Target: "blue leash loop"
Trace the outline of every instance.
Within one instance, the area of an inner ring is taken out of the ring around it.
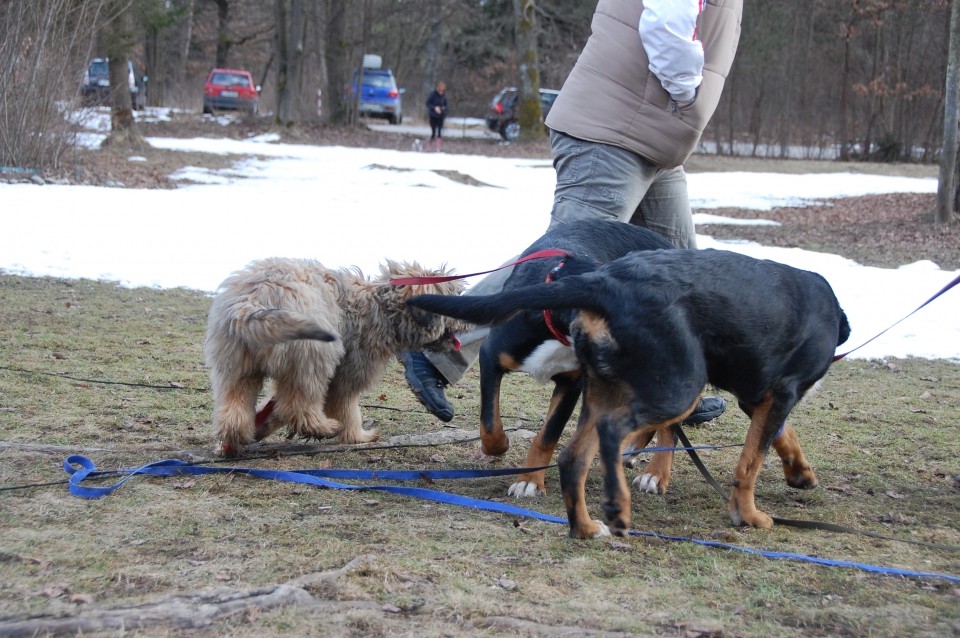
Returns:
[[[170,476],[221,474],[244,474],[254,477],[315,486],[323,488],[365,491],[380,491],[419,498],[435,502],[506,514],[566,525],[567,519],[507,504],[472,498],[424,488],[388,485],[356,485],[337,482],[329,478],[364,480],[414,480],[500,476],[544,469],[552,466],[490,470],[423,470],[397,471],[318,469],[287,471],[250,468],[200,466],[174,459],[153,462],[133,469],[98,472],[93,461],[83,455],[70,455],[63,463],[64,469],[70,475],[69,492],[76,496],[89,499],[100,498],[111,494],[136,475]],[[629,535],[679,542],[688,542],[707,547],[735,551],[771,559],[792,560],[827,566],[851,568],[879,574],[918,578],[935,578],[960,584],[960,576],[938,573],[914,571],[850,561],[841,561],[787,552],[779,552],[756,549],[715,541],[668,535],[655,532],[631,530]],[[110,474],[127,474],[121,480],[111,486],[89,487],[81,484],[87,479]]]

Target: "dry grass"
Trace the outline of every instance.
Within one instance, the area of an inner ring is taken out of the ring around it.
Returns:
[[[423,501],[381,492],[325,490],[234,475],[133,479],[111,496],[93,502],[69,495],[61,466],[66,455],[82,450],[103,469],[125,468],[173,456],[205,460],[211,447],[211,402],[201,355],[208,296],[185,290],[121,289],[107,283],[3,276],[0,280],[0,466],[0,635],[13,635],[13,621],[56,616],[105,618],[108,611],[151,620],[143,604],[197,601],[198,593],[237,598],[309,574],[336,570],[362,556],[358,567],[299,589],[310,594],[274,605],[259,597],[191,632],[198,636],[560,635],[764,636],[945,636],[960,631],[960,585],[942,580],[885,576],[644,538],[573,542],[562,525]],[[821,391],[797,408],[793,420],[822,484],[805,493],[787,488],[775,462],[762,472],[757,504],[780,517],[826,520],[899,538],[960,547],[960,441],[955,408],[960,402],[960,366],[949,362],[916,360],[842,361],[833,367]],[[432,469],[518,466],[547,401],[547,391],[519,375],[507,378],[504,401],[515,443],[505,459],[486,465],[475,460],[476,441],[423,445],[412,434],[474,436],[479,397],[475,370],[452,394],[459,413],[449,428],[432,419],[413,399],[395,365],[380,388],[364,400],[365,412],[384,433],[384,444],[367,449],[334,450],[329,446],[270,440],[271,455],[234,464],[266,468]],[[688,462],[680,457],[668,496],[634,496],[636,528],[751,547],[932,572],[960,574],[960,554],[902,542],[779,527],[766,531],[730,528],[723,503]],[[733,408],[711,426],[688,432],[696,444],[742,443],[746,420]],[[420,484],[438,490],[504,502],[509,477]],[[720,480],[728,478],[739,451],[734,448],[702,453]],[[175,635],[182,624],[170,620],[142,629],[87,631],[99,635]],[[527,505],[563,517],[555,470],[549,471],[547,497]],[[599,473],[593,472],[588,483],[588,501],[599,515]],[[277,454],[277,448],[306,453]]]
[[[69,454],[83,452],[106,471],[173,457],[206,462],[212,449],[211,402],[202,351],[209,296],[186,290],[123,289],[103,282],[0,276],[0,635],[84,634],[88,635],[307,636],[641,635],[700,636],[940,636],[960,634],[960,585],[946,580],[902,578],[639,537],[581,542],[566,537],[566,526],[377,492],[325,490],[237,475],[133,479],[111,496],[93,502],[69,495],[62,463]],[[960,403],[960,367],[955,362],[914,360],[841,361],[832,368],[821,391],[800,405],[791,418],[822,483],[815,491],[787,489],[776,461],[767,464],[758,487],[758,506],[776,516],[830,521],[901,539],[960,547],[960,440],[955,410]],[[546,407],[548,391],[520,375],[508,377],[502,403],[514,444],[504,459],[485,464],[475,457],[479,385],[476,368],[450,393],[459,412],[451,424],[439,424],[416,403],[394,364],[379,388],[363,400],[365,414],[382,431],[382,444],[348,449],[271,439],[258,456],[231,464],[270,469],[351,468],[376,470],[517,467]],[[891,540],[779,527],[766,531],[730,528],[724,504],[686,459],[679,457],[668,496],[635,495],[633,518],[637,529],[748,547],[960,576],[960,552]],[[207,163],[212,158],[157,152],[146,171],[107,153],[90,153],[73,181],[163,188],[167,174],[184,163]],[[509,477],[421,483],[417,486],[505,503]],[[696,444],[740,444],[747,420],[733,407],[712,425],[687,432]],[[812,234],[790,210],[780,210],[787,235],[764,239],[844,251],[843,243],[823,246],[835,233]],[[405,147],[409,140],[322,130],[302,133],[303,142]],[[740,450],[728,448],[701,453],[720,481],[728,480]],[[692,170],[770,170],[754,161],[702,158]],[[917,242],[901,241],[896,250],[876,242],[899,241],[887,231],[869,245],[874,252],[915,260]],[[521,505],[563,517],[554,468],[545,498]],[[519,154],[513,147],[450,140],[451,152]],[[867,224],[872,208],[864,202],[837,212],[847,226]],[[588,481],[588,503],[599,516],[599,473]],[[144,134],[203,134],[178,122]],[[819,167],[788,163],[785,170],[815,171]],[[241,122],[234,132],[245,137],[251,122]],[[544,156],[544,145],[527,149],[532,156]]]

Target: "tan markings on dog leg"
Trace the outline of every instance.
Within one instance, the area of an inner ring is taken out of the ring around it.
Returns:
[[[631,500],[630,491],[626,479],[623,463],[618,462],[609,467],[605,467],[604,471],[608,474],[608,480],[612,478],[611,484],[613,488],[610,493],[604,493],[604,511],[616,513],[608,517],[607,524],[613,534],[619,536],[625,536],[630,529],[631,517]],[[622,440],[619,447],[621,455],[624,447]]]
[[[666,494],[670,481],[674,456],[674,451],[657,451],[653,455],[644,473],[634,479],[633,484],[641,493]],[[674,439],[669,426],[656,430],[657,440],[657,447],[666,448],[674,446]],[[654,430],[650,429],[646,435],[648,443]]]
[[[255,441],[255,409],[257,393],[262,385],[262,380],[258,378],[242,378],[234,381],[232,385],[214,391],[214,401],[215,405],[213,419],[218,445],[215,453],[227,455],[237,455],[242,453],[244,447]],[[216,389],[222,383],[217,379],[213,384]]]
[[[734,525],[746,524],[758,528],[770,528],[773,524],[771,517],[755,508],[754,493],[757,478],[761,469],[765,455],[762,445],[762,435],[772,404],[772,394],[768,392],[762,403],[756,406],[752,412],[751,421],[742,452],[734,473],[734,483],[728,507],[731,520]]]
[[[561,488],[569,522],[569,535],[574,538],[587,539],[610,535],[609,529],[602,522],[590,519],[585,499],[585,484],[590,465],[597,452],[599,443],[595,428],[596,424],[594,418],[588,414],[586,418],[582,415],[575,434],[566,448],[561,452],[559,461]]]
[[[545,480],[545,469],[532,472],[519,474],[516,481],[508,488],[508,495],[518,498],[541,496],[546,495]],[[543,442],[544,431],[541,427],[532,443],[525,460],[524,467],[537,467],[549,464],[557,445],[548,445]]]
[[[509,439],[504,430],[501,414],[500,399],[500,392],[498,387],[494,394],[493,405],[493,420],[492,427],[489,431],[481,424],[480,430],[481,446],[481,453],[488,456],[501,456],[508,451],[510,444]]]
[[[818,481],[811,465],[806,460],[801,448],[798,437],[793,427],[786,424],[782,433],[774,440],[772,445],[782,461],[784,474],[788,485],[800,489],[811,489],[817,487]]]
[[[528,451],[525,463],[527,467],[543,466],[549,464],[557,447],[559,438],[570,416],[579,393],[580,372],[576,371],[554,376],[555,385],[551,398],[549,407],[543,423]],[[541,496],[546,494],[545,479],[545,470],[521,474],[508,491],[508,495],[523,497]]]
[[[498,362],[500,366],[506,370],[515,371],[521,367],[521,363],[507,353],[500,353],[498,357]]]

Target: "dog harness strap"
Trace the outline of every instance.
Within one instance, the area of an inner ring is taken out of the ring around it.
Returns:
[[[552,336],[563,345],[568,347],[572,344],[567,337],[557,329],[552,319],[552,313],[548,308],[542,311],[545,324]],[[549,283],[555,281],[555,276],[559,269],[565,265],[565,259],[561,259],[557,266],[552,269],[547,275],[546,282]]]
[[[490,270],[461,275],[412,277],[399,277],[390,279],[391,285],[419,285],[444,282],[471,277],[494,272],[526,262],[535,259],[560,256],[569,256],[568,252],[563,250],[549,249],[535,252],[530,254],[515,261]]]

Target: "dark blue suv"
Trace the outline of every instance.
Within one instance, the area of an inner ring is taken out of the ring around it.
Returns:
[[[362,78],[359,109],[360,115],[387,119],[392,124],[400,124],[403,118],[402,109],[402,97],[403,90],[398,88],[392,71],[388,69],[374,69],[364,68],[362,72]],[[355,92],[357,75],[355,72],[353,86]]]

